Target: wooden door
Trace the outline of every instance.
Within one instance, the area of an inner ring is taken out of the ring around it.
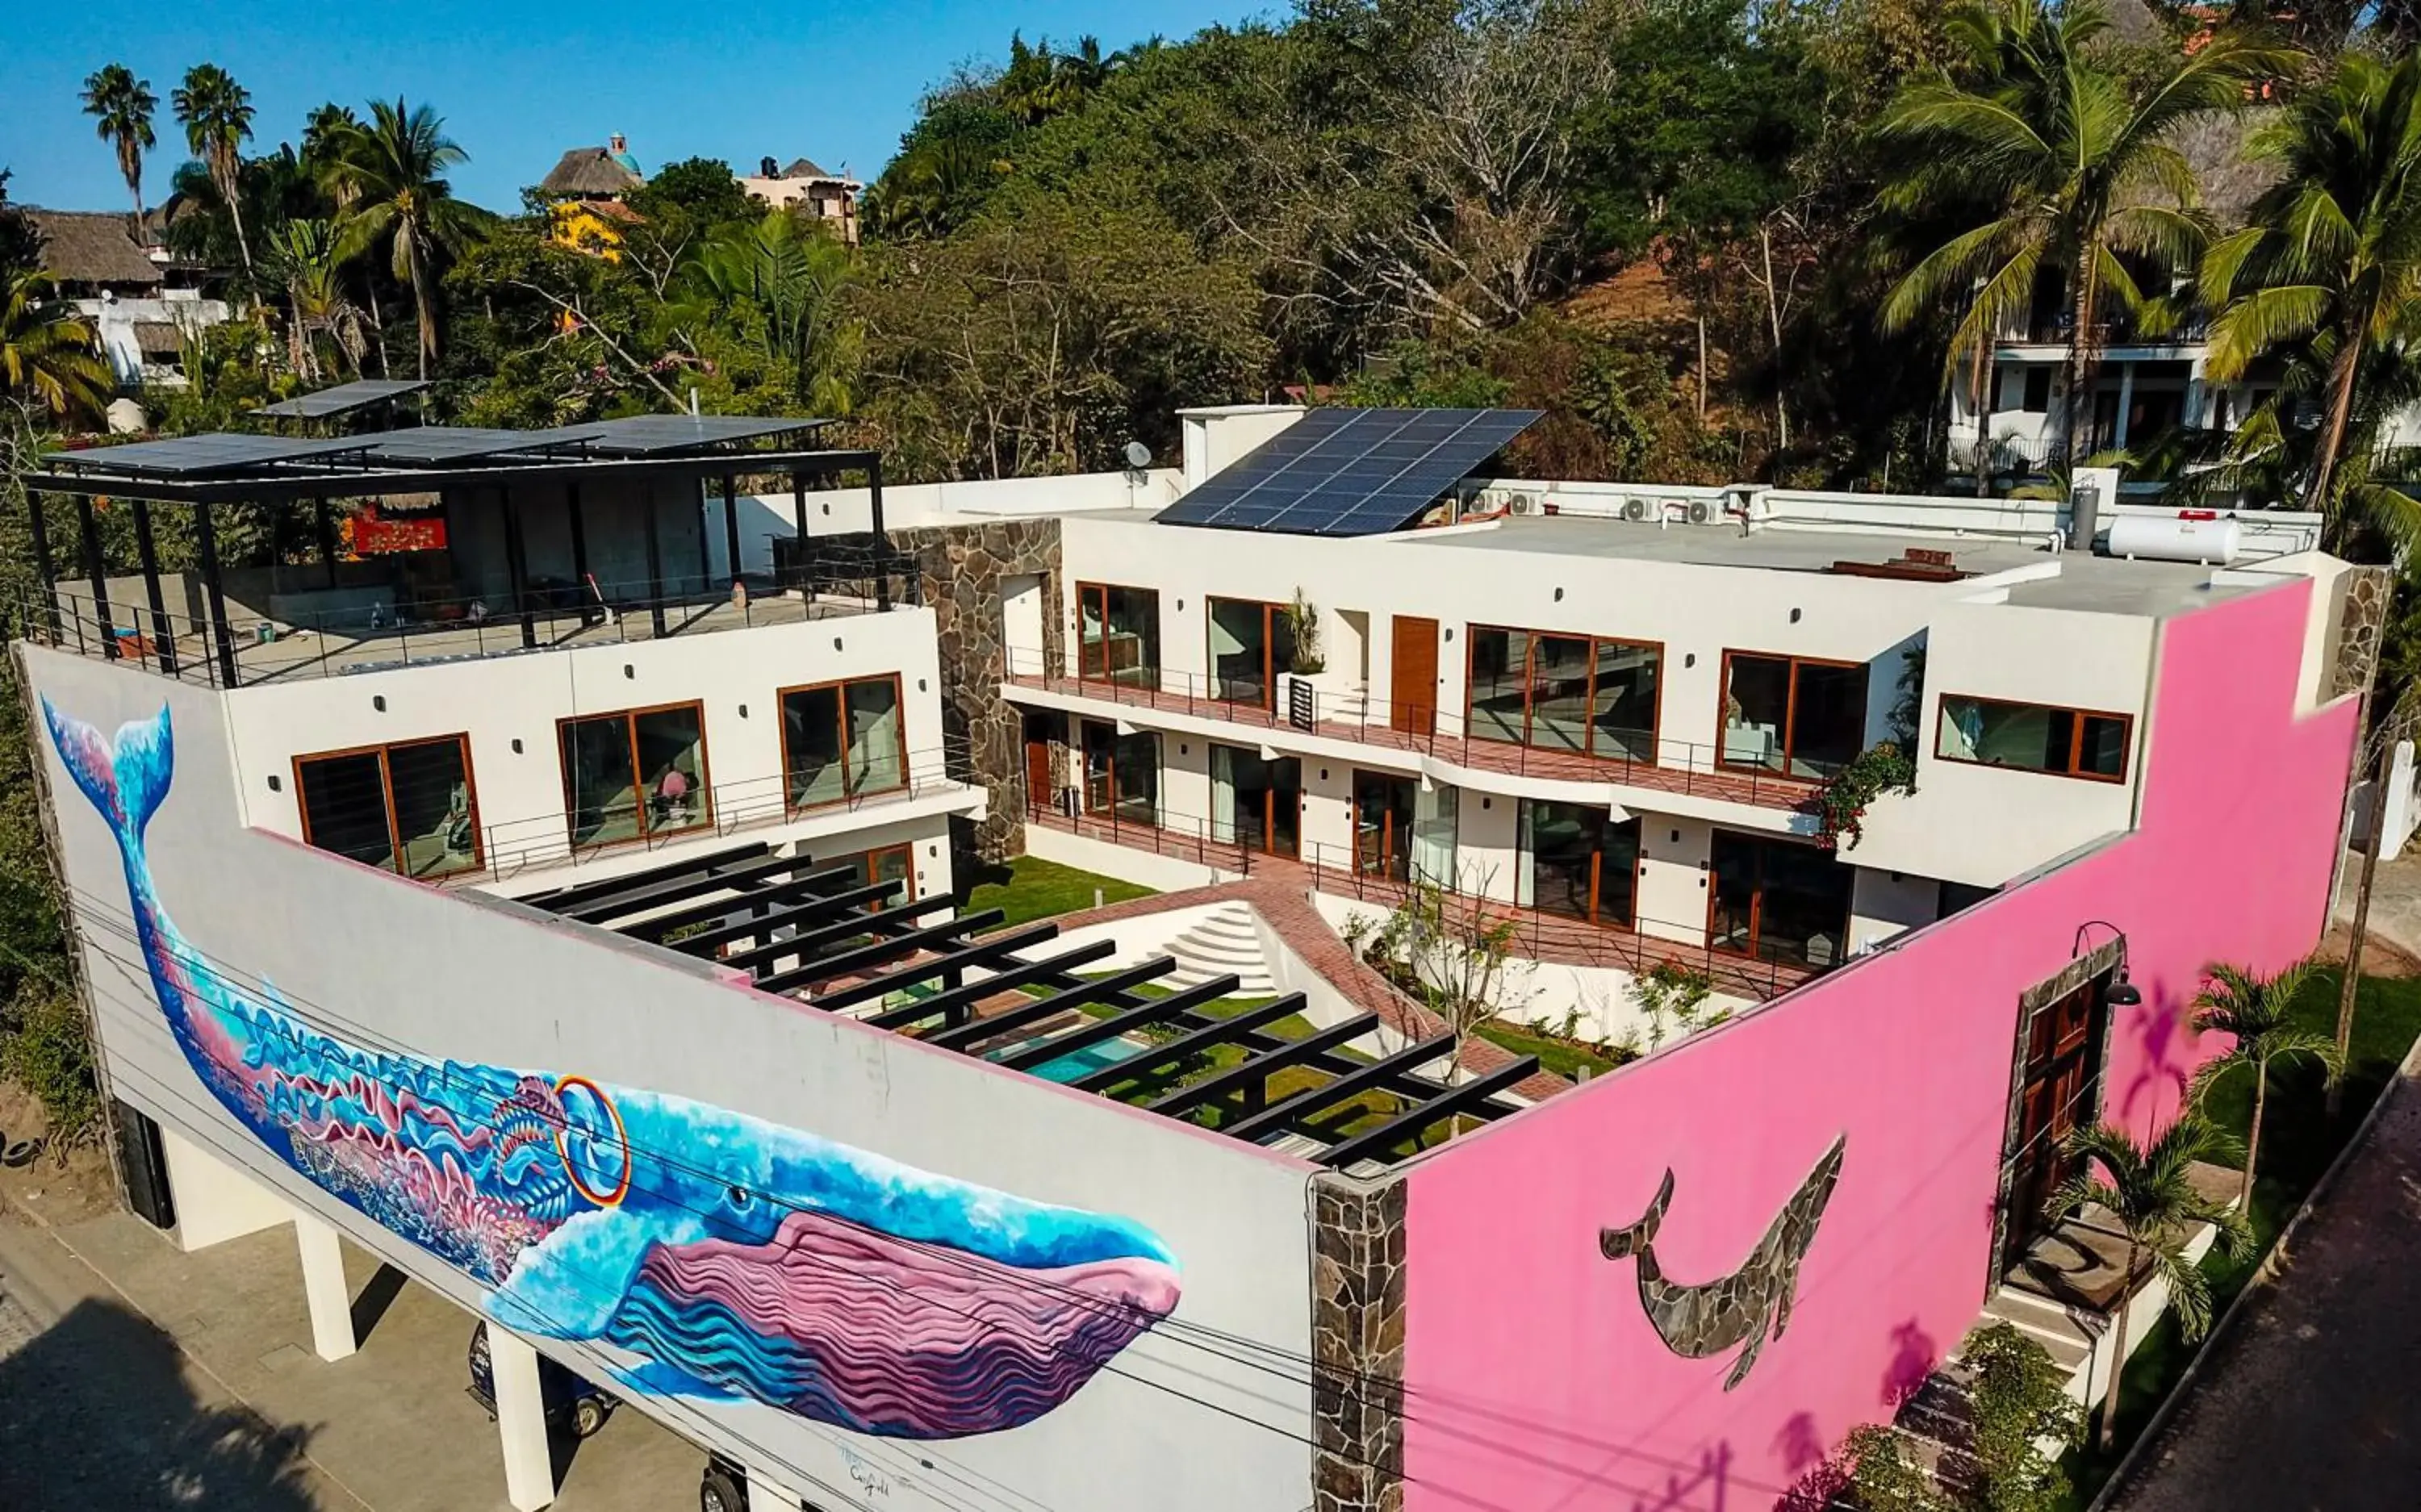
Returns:
[[[2046,1203],[2071,1173],[2074,1162],[2064,1153],[2063,1143],[2071,1130],[2096,1117],[2098,1101],[2093,1090],[2099,1061],[2095,1031],[2101,990],[2099,982],[2090,982],[2037,1011],[2029,1022],[2024,1052],[2026,1061],[2017,1109],[2017,1141],[2011,1178],[2005,1263],[2013,1263],[2031,1240],[2051,1226],[2042,1213]]]
[[[1389,725],[1397,731],[1425,738],[1434,733],[1439,669],[1439,624],[1435,619],[1396,616],[1392,621],[1392,679]]]
[[[1046,809],[1055,802],[1051,758],[1052,723],[1047,717],[1029,714],[1024,721],[1025,781],[1028,807],[1033,810]]]

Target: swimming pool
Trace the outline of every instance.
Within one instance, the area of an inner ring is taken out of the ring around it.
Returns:
[[[1118,1064],[1148,1048],[1148,1043],[1131,1037],[1120,1037],[1078,1049],[1033,1068],[1033,1074],[1056,1083],[1067,1083]],[[1041,1037],[1002,1050],[990,1058],[1002,1058],[1044,1042]]]

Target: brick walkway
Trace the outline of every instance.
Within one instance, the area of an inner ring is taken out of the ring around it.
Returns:
[[[1807,806],[1814,784],[1773,774],[1715,769],[1710,748],[1695,747],[1687,764],[1678,766],[1544,749],[1440,732],[1422,736],[1367,721],[1320,720],[1305,733],[1399,752],[1423,754],[1474,770],[1557,780],[1614,784],[1796,812]],[[1007,679],[1015,686],[1109,701],[1123,706],[1224,721],[1269,730],[1292,730],[1298,727],[1259,705],[1087,680],[1019,675]]]

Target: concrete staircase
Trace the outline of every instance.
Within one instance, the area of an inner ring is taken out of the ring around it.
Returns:
[[[1979,1326],[2005,1321],[2045,1348],[2059,1368],[2073,1375],[2079,1372],[2109,1322],[2103,1317],[2088,1316],[2039,1294],[2004,1283],[1987,1304]]]
[[[1166,951],[1179,963],[1176,971],[1162,980],[1172,990],[1180,990],[1232,974],[1239,979],[1238,996],[1268,996],[1276,994],[1277,986],[1270,973],[1251,910],[1246,904],[1223,905],[1176,937]]]

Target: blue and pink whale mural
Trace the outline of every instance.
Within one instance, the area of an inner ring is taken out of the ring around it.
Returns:
[[[43,702],[50,735],[73,781],[110,824],[119,850],[143,957],[161,1008],[185,1058],[212,1096],[271,1152],[325,1192],[490,1288],[484,1307],[497,1322],[526,1333],[606,1347],[632,1392],[755,1402],[862,1434],[946,1440],[1020,1427],[1058,1407],[1178,1304],[1177,1259],[1152,1233],[1132,1220],[1044,1204],[926,1172],[731,1110],[577,1075],[444,1061],[350,1043],[315,1028],[270,989],[261,1002],[242,994],[176,930],[154,888],[144,831],[168,793],[174,764],[170,713],[123,726],[113,740]]]

